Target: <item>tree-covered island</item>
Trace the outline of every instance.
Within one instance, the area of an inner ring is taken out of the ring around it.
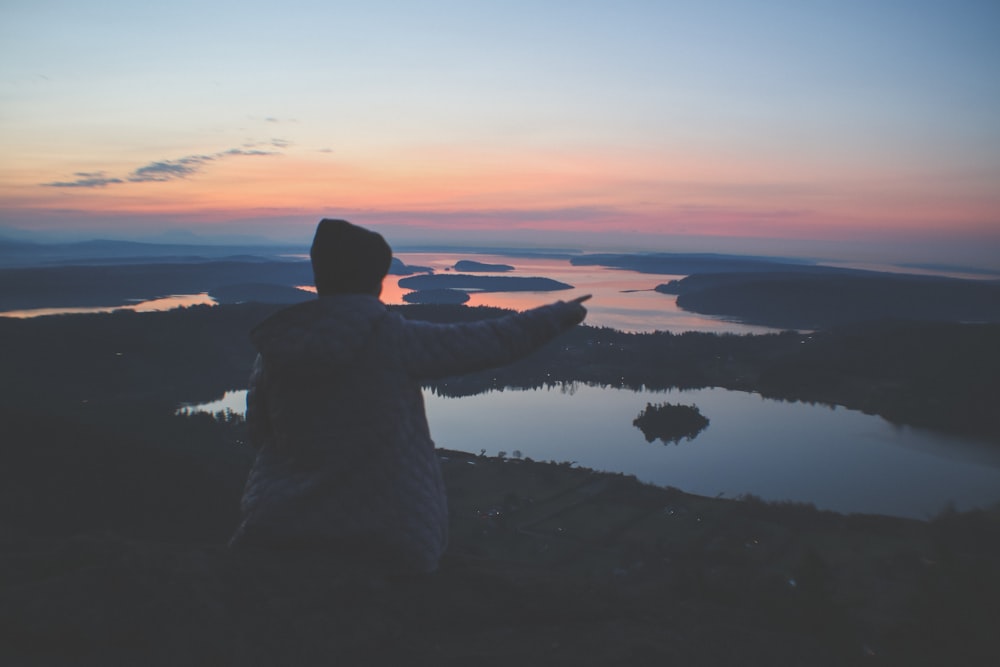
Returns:
[[[691,406],[679,404],[663,403],[657,404],[647,403],[646,407],[633,421],[633,425],[641,430],[647,442],[652,442],[658,438],[663,444],[672,443],[677,444],[682,440],[692,440],[709,425],[709,419],[703,416],[697,406]]]

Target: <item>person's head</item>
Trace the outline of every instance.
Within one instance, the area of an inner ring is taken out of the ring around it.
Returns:
[[[318,225],[310,251],[315,286],[319,295],[358,293],[378,295],[381,291],[382,281],[388,272],[392,257],[391,248],[380,234],[352,224],[344,220],[322,219]]]

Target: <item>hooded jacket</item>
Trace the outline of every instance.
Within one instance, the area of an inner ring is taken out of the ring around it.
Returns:
[[[331,548],[380,554],[396,571],[433,572],[447,544],[448,522],[445,488],[426,419],[421,388],[421,381],[489,368],[518,359],[582,320],[586,311],[580,304],[561,302],[500,318],[460,324],[436,324],[408,320],[390,311],[375,295],[346,294],[323,297],[279,311],[252,330],[251,339],[259,353],[250,379],[247,415],[250,439],[258,453],[241,502],[241,522],[230,544],[236,546]]]

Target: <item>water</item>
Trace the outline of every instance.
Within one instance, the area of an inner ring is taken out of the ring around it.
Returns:
[[[676,333],[691,331],[744,334],[774,332],[771,328],[751,325],[685,312],[676,306],[676,296],[653,292],[656,285],[684,276],[649,275],[625,270],[588,266],[574,266],[566,259],[447,253],[397,253],[400,259],[409,265],[433,267],[437,273],[444,273],[459,260],[470,259],[486,263],[500,263],[514,266],[516,270],[505,273],[476,273],[482,275],[547,277],[572,285],[575,289],[551,292],[471,293],[470,306],[484,305],[523,310],[558,300],[568,300],[584,294],[592,294],[594,298],[587,303],[588,313],[587,324],[632,332],[669,331]],[[59,314],[111,312],[124,309],[144,312],[196,305],[216,305],[215,301],[206,293],[167,297],[114,306],[45,308],[0,312],[0,316],[23,318]],[[410,290],[399,287],[398,281],[406,276],[387,276],[383,284],[382,300],[388,304],[404,304],[403,295]]]
[[[594,298],[587,303],[588,313],[587,324],[630,332],[669,331],[676,334],[690,331],[743,334],[771,333],[779,330],[684,311],[676,306],[676,296],[653,292],[656,285],[685,277],[681,275],[644,274],[627,270],[594,266],[573,266],[569,260],[539,256],[512,256],[496,254],[456,253],[420,253],[400,252],[395,255],[408,265],[430,267],[437,273],[447,273],[458,260],[469,259],[490,264],[506,264],[514,267],[514,271],[499,273],[483,272],[476,275],[526,276],[551,278],[575,286],[572,290],[548,292],[471,292],[470,306],[484,305],[523,310],[557,300],[568,300],[584,294],[592,294]],[[73,307],[45,308],[0,312],[0,316],[23,318],[59,314],[111,312],[124,309],[142,312],[216,303],[207,293],[174,295],[150,300],[136,299],[134,303],[100,307]],[[941,270],[906,268],[883,264],[853,264],[844,262],[827,265],[881,271],[915,273],[970,278],[994,278],[996,274],[949,272]],[[382,300],[388,304],[403,304],[403,294],[409,291],[397,285],[404,276],[389,276],[383,282]],[[285,257],[308,261],[308,255],[289,255]],[[313,286],[298,286],[314,292]]]
[[[505,264],[516,267],[514,271],[502,273],[475,273],[481,275],[546,277],[572,285],[575,289],[548,292],[470,293],[469,306],[487,305],[519,310],[524,310],[558,300],[568,300],[584,294],[592,294],[593,298],[585,304],[588,310],[587,324],[630,332],[669,331],[675,333],[694,331],[743,334],[775,332],[772,328],[744,324],[683,311],[676,304],[676,296],[652,291],[658,285],[684,276],[643,274],[627,270],[594,266],[574,266],[566,259],[437,253],[397,253],[398,257],[408,265],[431,267],[438,273],[444,273],[459,260],[468,259],[490,264]],[[408,291],[398,286],[399,276],[388,276],[383,285],[382,300],[390,304],[403,304],[402,295]]]
[[[989,443],[889,424],[884,419],[848,409],[764,399],[756,394],[714,388],[686,391],[637,391],[576,385],[563,388],[502,391],[452,399],[425,392],[427,413],[436,444],[442,448],[511,456],[517,451],[536,460],[571,461],[582,467],[634,475],[641,480],[702,495],[732,497],[750,493],[766,500],[807,502],[832,511],[872,513],[923,519],[930,518],[952,503],[960,511],[1000,503],[1000,451]],[[696,405],[711,424],[695,438],[675,444],[649,443],[632,423],[649,401]],[[212,403],[182,408],[182,412],[245,412],[245,391],[235,391]]]
[[[93,307],[68,307],[28,309],[0,312],[0,316],[16,318],[28,318],[52,315],[108,313],[123,310],[130,310],[136,312],[157,312],[198,305],[216,305],[215,300],[206,293],[174,295],[147,300],[138,300],[134,303],[115,306]]]

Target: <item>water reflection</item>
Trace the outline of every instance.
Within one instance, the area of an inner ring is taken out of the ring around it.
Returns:
[[[514,265],[515,271],[497,273],[485,272],[475,275],[532,276],[551,278],[574,286],[573,290],[546,292],[471,292],[467,306],[494,306],[522,311],[557,300],[568,300],[584,294],[592,294],[594,298],[587,303],[588,313],[587,324],[630,332],[669,331],[675,333],[694,331],[743,334],[776,332],[773,328],[745,324],[703,316],[681,310],[676,304],[676,296],[658,293],[652,290],[657,285],[683,276],[641,274],[633,271],[593,266],[574,266],[566,259],[535,257],[514,257],[502,255],[474,255],[477,262]],[[398,253],[398,257],[408,265],[430,267],[437,273],[447,273],[458,260],[470,258],[470,254],[426,253]],[[398,286],[399,276],[388,276],[383,285],[382,300],[390,304],[403,304],[402,295],[409,291]]]
[[[519,451],[536,460],[572,461],[587,468],[636,475],[640,480],[703,495],[734,497],[749,493],[767,500],[806,502],[834,511],[872,513],[927,519],[952,503],[960,510],[990,506],[1000,501],[1000,463],[991,444],[912,428],[897,428],[882,419],[847,409],[763,399],[759,395],[720,389],[656,392],[573,385],[549,389],[501,391],[453,399],[425,392],[427,411],[437,446],[471,452]],[[646,404],[668,402],[696,405],[712,425],[692,441],[669,447],[650,447],[632,421]],[[195,411],[242,413],[245,408],[245,392],[229,392],[219,402],[182,408],[188,413]]]
[[[136,312],[155,312],[199,305],[217,305],[216,301],[205,292],[197,294],[172,295],[125,305],[100,307],[66,307],[29,309],[0,312],[0,316],[24,319],[43,316],[67,314],[77,314],[108,313],[123,310],[128,310]]]

